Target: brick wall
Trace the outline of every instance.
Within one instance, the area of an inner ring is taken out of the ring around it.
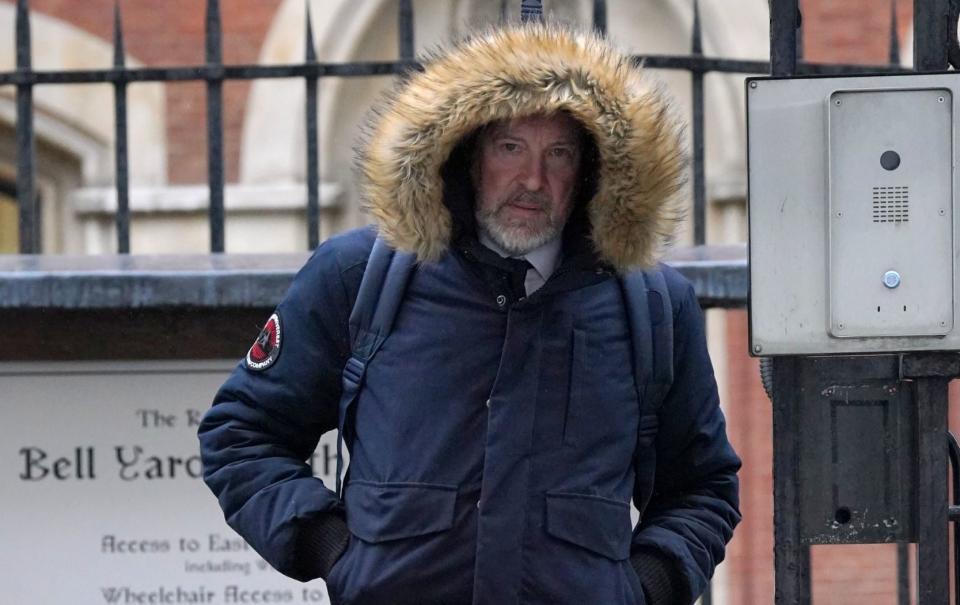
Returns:
[[[773,554],[772,443],[772,405],[763,390],[760,378],[758,361],[747,354],[748,346],[747,315],[745,311],[728,311],[726,328],[728,364],[726,405],[729,437],[744,463],[740,473],[742,521],[727,552],[731,605],[771,605],[774,593]]]
[[[804,55],[807,60],[817,62],[868,64],[884,64],[888,62],[890,43],[890,0],[801,0],[804,29]],[[902,48],[905,35],[912,27],[912,0],[896,0],[900,44]]]
[[[201,0],[123,0],[122,5],[126,53],[148,66],[204,64],[205,51],[205,3]],[[168,174],[171,183],[203,183],[207,181],[205,84],[200,83],[174,83],[165,85],[167,94]],[[221,0],[223,55],[225,63],[243,64],[256,63],[266,34],[281,0]],[[31,0],[30,9],[70,23],[107,41],[112,40],[114,0]],[[225,175],[228,182],[236,181],[238,174],[241,130],[249,86],[248,82],[233,82],[224,86],[224,129]],[[14,0],[0,0],[13,5]]]

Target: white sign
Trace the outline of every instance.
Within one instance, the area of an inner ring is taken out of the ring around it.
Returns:
[[[234,362],[190,362],[32,363],[0,364],[0,484],[3,512],[0,516],[0,577],[4,577],[1,602],[37,605],[228,604],[328,603],[323,581],[301,584],[274,571],[227,526],[214,496],[202,482],[196,430],[199,421]],[[316,474],[332,487],[335,473],[335,433],[324,436],[312,461]]]

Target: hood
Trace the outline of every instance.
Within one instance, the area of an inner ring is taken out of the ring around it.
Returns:
[[[586,202],[587,233],[599,258],[621,271],[654,265],[682,216],[676,198],[686,179],[687,156],[683,139],[683,128],[663,87],[598,35],[555,24],[529,22],[490,29],[434,52],[425,62],[423,71],[410,74],[373,112],[358,150],[358,170],[364,203],[386,241],[399,250],[414,252],[420,261],[438,260],[451,243],[454,219],[444,201],[443,165],[458,144],[486,122],[564,110],[580,121],[595,141],[598,159],[593,197]]]

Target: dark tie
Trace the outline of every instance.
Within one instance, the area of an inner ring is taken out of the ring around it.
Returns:
[[[533,267],[528,261],[522,258],[506,258],[505,261],[509,264],[510,280],[510,284],[516,298],[524,298],[526,295],[525,283],[527,271]]]

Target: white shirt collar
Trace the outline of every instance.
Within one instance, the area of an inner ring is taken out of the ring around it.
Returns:
[[[559,260],[562,241],[560,236],[517,258],[523,258],[529,262],[545,282],[555,270]],[[504,250],[486,235],[482,230],[478,230],[480,243],[505,258],[512,256]]]

